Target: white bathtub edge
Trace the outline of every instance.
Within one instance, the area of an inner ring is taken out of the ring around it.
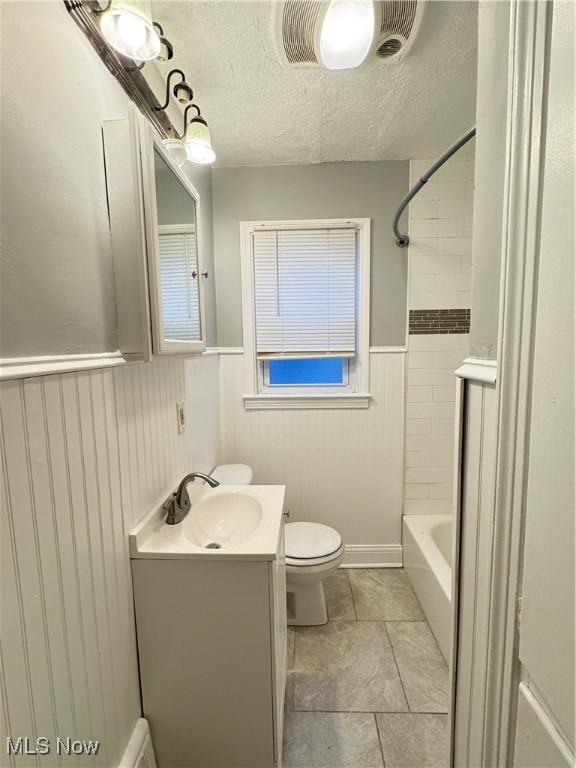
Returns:
[[[404,515],[403,520],[403,550],[404,568],[415,592],[445,660],[450,659],[451,631],[450,627],[451,615],[451,567],[432,538],[432,526],[451,521],[451,515]]]

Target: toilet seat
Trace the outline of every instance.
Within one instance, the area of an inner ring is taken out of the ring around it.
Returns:
[[[327,565],[341,556],[344,550],[343,544],[340,548],[330,555],[322,557],[310,559],[304,559],[292,558],[288,556],[285,558],[287,566],[298,568],[305,568],[310,569],[315,566]]]
[[[343,548],[341,536],[337,531],[327,525],[305,522],[288,523],[284,526],[286,565],[297,567],[311,567],[329,563],[341,556]]]

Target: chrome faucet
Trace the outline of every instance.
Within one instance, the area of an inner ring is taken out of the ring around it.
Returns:
[[[190,510],[191,504],[187,488],[189,482],[195,479],[200,479],[204,481],[213,488],[218,487],[220,483],[208,475],[197,472],[193,472],[186,475],[179,484],[178,488],[163,505],[163,509],[167,510],[166,524],[173,525],[180,523],[186,516]]]

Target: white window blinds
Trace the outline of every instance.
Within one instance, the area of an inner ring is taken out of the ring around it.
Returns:
[[[305,229],[256,231],[253,235],[253,256],[256,338],[256,349],[259,357],[281,354],[327,354],[354,355],[356,347],[357,276],[356,233],[355,228],[335,228],[331,229]]]
[[[160,283],[162,301],[162,316],[165,338],[180,341],[197,340],[201,338],[199,302],[198,270],[196,236],[194,232],[172,233],[159,233]]]

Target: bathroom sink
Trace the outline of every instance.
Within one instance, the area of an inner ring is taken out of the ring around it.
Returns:
[[[262,522],[263,514],[262,507],[257,499],[243,493],[222,492],[215,495],[211,495],[194,505],[183,522],[186,537],[196,546],[216,550],[237,545],[246,540]]]
[[[131,558],[169,558],[259,560],[275,560],[282,528],[285,486],[227,486],[221,485],[214,489],[204,485],[190,484],[188,488],[191,500],[191,507],[186,517],[176,525],[166,525],[166,511],[162,505],[163,499],[152,509],[132,531],[129,538]]]

